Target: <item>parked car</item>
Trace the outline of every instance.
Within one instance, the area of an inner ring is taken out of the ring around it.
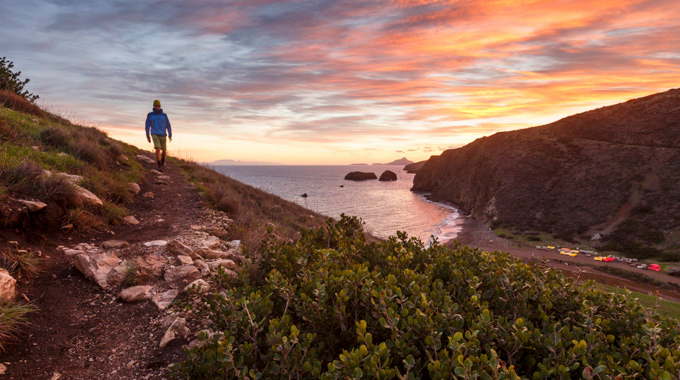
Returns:
[[[659,272],[661,271],[661,267],[657,264],[650,264],[648,268],[648,269]]]
[[[636,268],[641,269],[647,269],[647,265],[643,263],[639,263],[641,264],[637,264],[636,267]]]
[[[602,261],[607,262],[612,262],[616,260],[614,257],[604,257],[602,260]]]

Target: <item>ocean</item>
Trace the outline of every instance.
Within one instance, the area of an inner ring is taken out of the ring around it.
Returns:
[[[239,181],[280,197],[323,215],[337,218],[342,214],[360,217],[364,221],[366,231],[381,238],[395,235],[397,231],[404,231],[410,236],[417,237],[428,243],[433,235],[442,242],[455,238],[461,229],[459,212],[452,206],[429,201],[422,195],[409,191],[413,184],[414,175],[403,170],[403,165],[348,165],[326,166],[284,166],[209,166],[217,171]],[[356,182],[344,179],[345,175],[353,171],[374,172],[378,178],[386,169],[397,173],[397,181],[385,182],[374,180]]]

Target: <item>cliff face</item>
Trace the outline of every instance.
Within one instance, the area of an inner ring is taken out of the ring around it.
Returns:
[[[413,190],[431,193],[434,200],[451,202],[478,218],[501,225],[568,234],[591,232],[610,232],[613,227],[633,214],[647,225],[662,229],[670,229],[678,226],[680,218],[680,119],[680,89],[670,91],[571,116],[548,125],[510,132],[499,133],[479,139],[461,148],[446,151],[429,159],[415,176]]]

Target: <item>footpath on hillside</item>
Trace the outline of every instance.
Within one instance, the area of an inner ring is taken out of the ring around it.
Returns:
[[[38,278],[19,286],[19,296],[31,301],[40,310],[30,315],[30,325],[19,335],[19,341],[10,343],[0,355],[0,379],[167,379],[167,366],[183,357],[183,347],[195,339],[200,327],[174,313],[170,305],[174,299],[180,298],[190,284],[200,284],[204,291],[209,287],[211,269],[221,264],[233,276],[244,259],[240,254],[239,242],[224,240],[231,222],[226,215],[203,207],[198,191],[184,179],[177,166],[169,161],[162,174],[152,170],[155,164],[151,156],[139,155],[138,160],[149,170],[130,209],[132,218],[108,231],[85,235],[57,233],[45,236],[28,236],[17,230],[16,239],[21,248],[40,252],[42,271]]]

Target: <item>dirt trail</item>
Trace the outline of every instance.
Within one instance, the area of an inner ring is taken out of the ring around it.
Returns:
[[[182,341],[174,341],[161,350],[158,346],[164,331],[160,324],[160,313],[152,302],[123,303],[114,294],[104,291],[74,268],[70,260],[55,248],[60,245],[71,246],[84,242],[98,245],[107,240],[123,240],[133,243],[162,239],[171,240],[179,231],[199,222],[205,211],[201,204],[198,192],[187,183],[176,166],[168,162],[163,174],[170,177],[169,185],[156,183],[156,176],[150,173],[146,177],[130,211],[141,223],[135,226],[123,224],[112,229],[113,233],[100,233],[84,236],[69,236],[62,234],[35,236],[14,231],[0,231],[0,238],[5,241],[18,240],[22,248],[42,251],[43,273],[29,284],[22,284],[18,290],[26,295],[40,310],[30,316],[31,325],[21,335],[19,341],[7,346],[6,352],[0,354],[0,362],[7,363],[7,372],[0,377],[13,379],[163,379],[166,367],[183,356]],[[156,196],[150,200],[142,195],[151,191]],[[151,165],[145,164],[151,170]]]

